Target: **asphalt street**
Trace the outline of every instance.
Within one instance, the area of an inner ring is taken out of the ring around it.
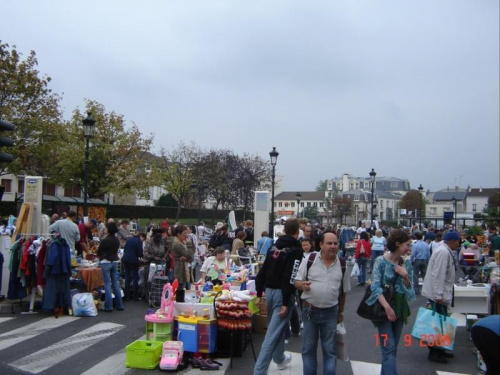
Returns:
[[[50,375],[69,374],[152,374],[164,372],[158,369],[150,370],[125,369],[125,347],[145,335],[144,316],[148,307],[145,302],[127,302],[124,311],[115,311],[111,313],[100,313],[96,317],[82,318],[68,317],[56,319],[48,313],[22,314],[19,304],[14,306],[14,315],[11,311],[11,301],[1,302],[0,318],[0,374],[45,374]],[[398,366],[400,375],[427,374],[478,374],[477,362],[469,336],[464,325],[458,328],[454,351],[455,358],[450,360],[448,364],[438,364],[427,360],[427,348],[421,347],[419,342],[409,336],[418,308],[426,305],[426,300],[419,295],[410,305],[412,312],[409,323],[404,327],[403,336],[398,352]],[[380,373],[381,354],[375,338],[376,329],[369,321],[359,318],[355,312],[364,292],[364,288],[355,286],[356,280],[352,279],[353,287],[347,299],[345,318],[349,361],[339,361],[337,366],[339,374],[367,375]],[[223,364],[220,370],[211,373],[244,375],[252,374],[254,361],[249,345],[240,357],[234,358],[232,369],[228,359],[220,359]],[[301,349],[301,337],[292,336],[285,349],[292,354],[292,366],[283,371],[277,371],[275,363],[270,365],[269,374],[302,374]],[[264,335],[255,333],[252,336],[255,349],[258,354]],[[178,373],[187,374],[196,374],[202,371],[189,368]],[[26,304],[22,310],[26,310]]]

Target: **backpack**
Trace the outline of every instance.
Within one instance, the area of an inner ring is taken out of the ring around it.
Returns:
[[[344,258],[338,257],[338,254],[337,256],[341,265],[342,274],[342,278],[340,288],[340,293],[338,294],[343,294],[343,280],[346,270],[346,263]],[[309,270],[313,263],[315,259],[317,253],[311,253],[308,259],[307,266],[306,275],[306,279],[304,280],[308,281],[308,276]]]

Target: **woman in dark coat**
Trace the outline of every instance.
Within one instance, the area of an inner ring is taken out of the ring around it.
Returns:
[[[185,288],[185,284],[190,282],[190,273],[188,268],[188,264],[192,262],[194,258],[193,252],[189,250],[185,243],[188,241],[188,232],[187,228],[183,225],[177,225],[174,231],[175,237],[172,246],[172,250],[175,258],[174,279],[178,279],[179,287],[181,289]]]

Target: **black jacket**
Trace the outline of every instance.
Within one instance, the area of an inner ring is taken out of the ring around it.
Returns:
[[[287,306],[294,291],[295,293],[294,281],[303,256],[303,251],[298,240],[289,235],[285,235],[278,238],[275,246],[268,251],[265,261],[256,278],[256,284],[257,296],[261,297],[266,288],[281,289],[283,296],[283,305]]]
[[[100,243],[98,249],[97,254],[100,260],[117,261],[119,260],[118,255],[118,251],[120,244],[118,238],[114,235],[109,235],[103,239]]]

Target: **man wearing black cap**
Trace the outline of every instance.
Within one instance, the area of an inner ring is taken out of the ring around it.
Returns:
[[[453,304],[453,287],[455,279],[456,263],[454,252],[460,245],[460,235],[455,231],[448,231],[443,238],[443,243],[432,252],[427,269],[423,284],[422,293],[424,297],[428,298],[433,308],[436,307],[436,312],[443,315],[447,316],[447,307]],[[447,363],[447,358],[453,358],[453,354],[437,348],[429,346],[429,352],[428,359],[435,362],[442,363]]]

